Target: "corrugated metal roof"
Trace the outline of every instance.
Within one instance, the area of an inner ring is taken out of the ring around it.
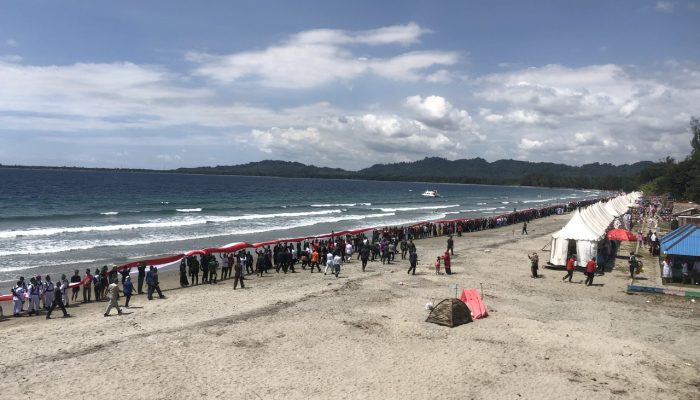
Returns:
[[[700,227],[693,225],[685,225],[660,238],[662,253],[678,255],[695,256],[700,257]]]

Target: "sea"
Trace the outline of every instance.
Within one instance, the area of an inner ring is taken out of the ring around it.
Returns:
[[[598,197],[606,193],[585,190],[481,185],[322,179],[233,176],[72,170],[27,169],[0,168],[0,287],[8,288],[18,277],[65,273],[70,276],[73,270],[124,263],[133,259],[172,254],[244,241],[251,243],[282,238],[321,234],[333,231],[369,227],[400,226],[422,221],[496,215],[519,209],[545,206]],[[441,197],[430,198],[420,195],[428,189],[438,191]]]

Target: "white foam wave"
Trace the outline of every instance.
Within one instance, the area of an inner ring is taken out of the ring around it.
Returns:
[[[478,203],[475,204],[479,205],[485,205],[488,203],[482,202]]]
[[[102,212],[99,214],[109,216],[113,215],[117,215],[120,213],[118,212],[111,211],[107,212]]]
[[[507,201],[502,201],[501,204],[509,204],[509,202]]]
[[[202,210],[202,208],[191,208],[187,209],[176,209],[177,212],[189,213],[192,212],[201,212]]]
[[[0,231],[0,239],[31,236],[49,236],[66,233],[103,232],[140,229],[161,228],[190,226],[215,222],[227,222],[243,220],[250,220],[271,218],[290,217],[338,213],[342,210],[322,210],[324,211],[268,214],[254,214],[235,216],[192,217],[164,220],[157,220],[141,223],[97,226],[69,227],[43,228],[39,228],[24,230]]]
[[[321,207],[353,207],[357,205],[357,203],[339,203],[335,204],[312,204],[309,206],[318,208]]]
[[[432,210],[457,207],[461,205],[457,204],[455,205],[448,205],[428,206],[410,207],[388,208],[372,208],[372,210],[380,210],[383,212],[411,211],[422,210]]]
[[[552,198],[550,198],[548,199],[530,200],[523,200],[522,203],[541,203],[550,201],[554,201],[556,199]]]
[[[125,240],[109,240],[97,241],[93,240],[75,241],[68,242],[62,245],[57,243],[45,243],[30,245],[11,251],[0,251],[0,256],[41,254],[58,253],[70,251],[86,250],[101,247],[113,247],[120,246],[124,247],[189,240],[205,239],[215,237],[261,233],[279,230],[286,230],[309,226],[324,223],[332,223],[350,220],[362,220],[394,216],[396,213],[374,213],[376,214],[354,215],[345,215],[338,217],[308,218],[302,219],[295,223],[285,224],[283,228],[276,226],[268,226],[243,229],[200,235],[190,235],[151,237],[139,239]],[[313,213],[296,213],[300,215],[308,215]]]

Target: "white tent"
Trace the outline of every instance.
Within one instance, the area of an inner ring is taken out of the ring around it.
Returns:
[[[599,242],[604,239],[610,225],[615,218],[625,213],[629,207],[640,195],[637,191],[629,194],[619,196],[605,203],[599,202],[575,212],[569,221],[563,228],[552,235],[550,255],[550,264],[557,265],[565,265],[570,246],[570,241],[574,241],[577,258],[577,265],[582,266],[589,260],[596,257]]]

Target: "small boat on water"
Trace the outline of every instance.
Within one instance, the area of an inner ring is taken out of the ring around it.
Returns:
[[[422,193],[422,196],[427,197],[440,197],[440,196],[437,190],[426,190],[426,191]]]

